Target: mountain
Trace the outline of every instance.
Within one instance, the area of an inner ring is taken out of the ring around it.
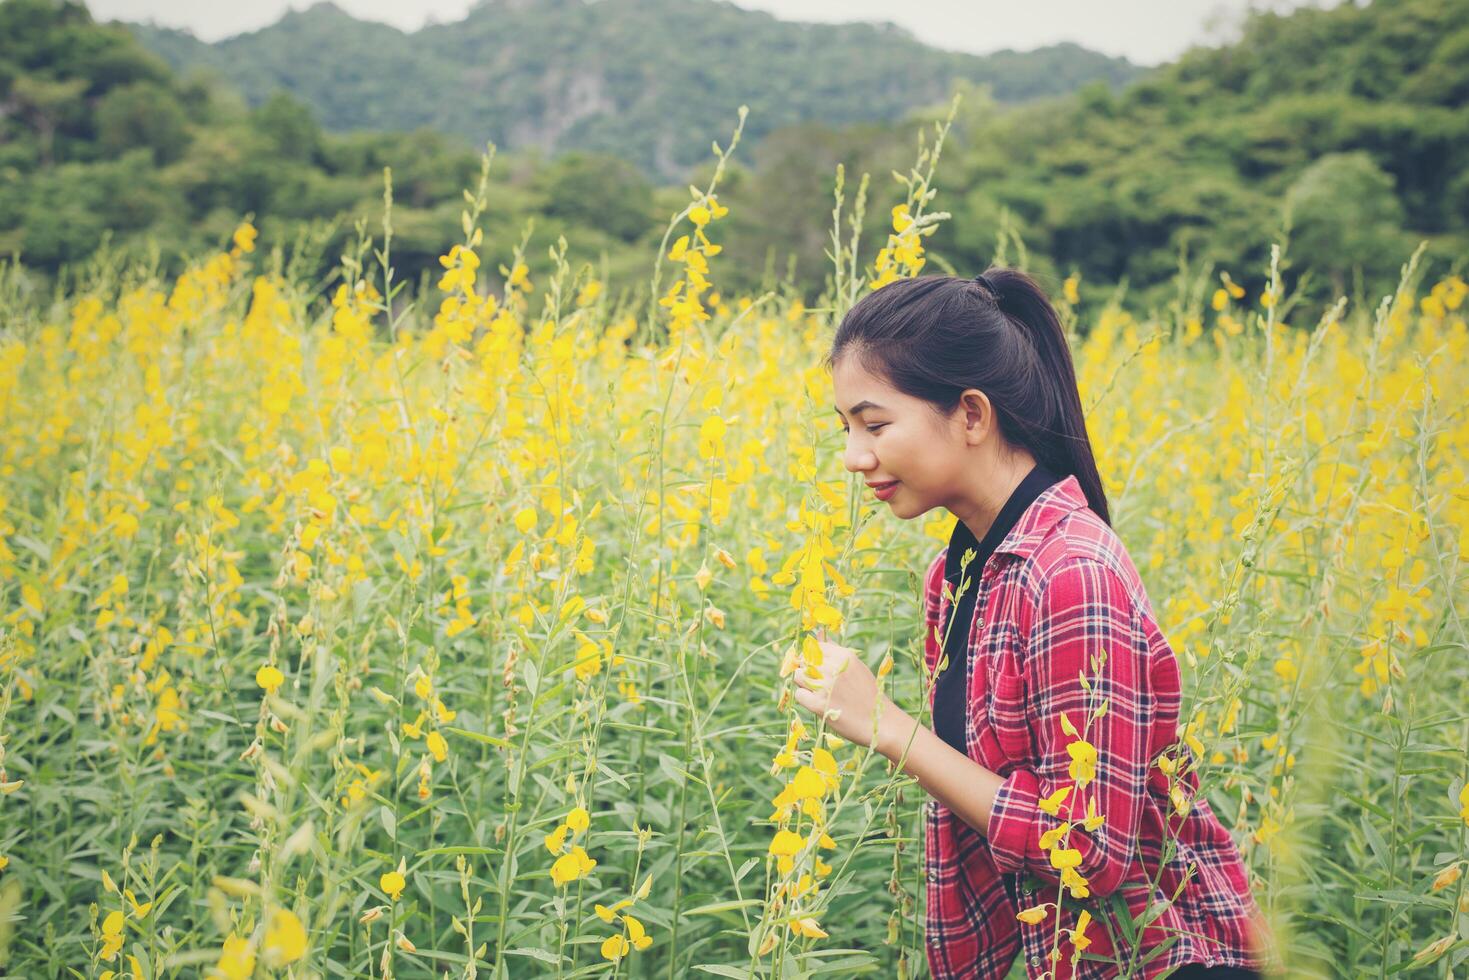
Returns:
[[[711,140],[727,141],[741,103],[751,108],[743,139],[753,142],[781,126],[805,122],[828,125],[899,120],[915,107],[946,100],[958,79],[991,86],[996,101],[1014,103],[1063,94],[1091,81],[1118,88],[1144,71],[1136,65],[1071,44],[981,56],[936,50],[892,24],[796,24],[717,0],[485,0],[458,22],[430,25],[410,33],[355,18],[328,2],[288,14],[268,28],[208,44],[183,31],[129,24],[143,44],[181,71],[200,67],[218,73],[256,105],[283,89],[310,106],[328,130],[408,130],[424,127],[466,138],[475,147],[490,139],[503,149],[540,149],[548,155],[575,149],[619,155],[660,179],[680,180],[689,166],[708,159]]]

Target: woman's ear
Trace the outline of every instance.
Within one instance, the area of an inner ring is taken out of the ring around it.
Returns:
[[[987,437],[994,424],[994,409],[988,397],[980,390],[971,388],[962,393],[960,404],[961,418],[963,423],[966,444],[977,445]]]

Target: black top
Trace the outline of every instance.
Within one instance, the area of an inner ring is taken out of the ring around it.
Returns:
[[[950,538],[944,572],[952,593],[957,596],[961,578],[971,579],[964,595],[954,604],[948,622],[939,624],[941,633],[948,632],[944,649],[949,661],[935,683],[933,718],[935,733],[954,748],[967,754],[966,723],[966,665],[968,653],[968,638],[974,615],[981,574],[987,560],[1038,496],[1061,479],[1038,463],[1019,484],[1002,508],[982,540],[977,541],[969,528],[961,521],[956,523]],[[964,551],[975,548],[977,553],[964,572],[960,568]]]

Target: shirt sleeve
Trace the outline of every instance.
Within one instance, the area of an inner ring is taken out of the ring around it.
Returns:
[[[1052,574],[1041,594],[1030,629],[1023,670],[1039,769],[1018,768],[1007,775],[995,798],[986,834],[997,867],[1006,872],[1028,871],[1054,884],[1062,875],[1039,845],[1042,835],[1071,818],[1072,828],[1067,846],[1080,852],[1079,871],[1093,894],[1108,895],[1121,884],[1131,863],[1145,796],[1151,732],[1157,706],[1148,682],[1149,646],[1145,630],[1126,587],[1114,572],[1090,558],[1071,559]],[[1073,758],[1067,746],[1078,739],[1063,731],[1061,713],[1095,749],[1095,779],[1078,792],[1070,774]],[[1038,802],[1069,786],[1070,790],[1055,817],[1039,808]],[[1080,825],[1092,799],[1103,823],[1091,832]],[[1107,712],[1086,727],[1093,705],[1106,700]],[[1091,659],[1105,650],[1107,659],[1098,672]],[[1084,672],[1093,689],[1089,693],[1080,680]]]

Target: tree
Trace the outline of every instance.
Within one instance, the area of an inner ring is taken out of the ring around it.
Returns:
[[[1342,293],[1353,270],[1375,276],[1390,272],[1401,262],[1405,244],[1401,230],[1404,212],[1395,192],[1394,181],[1365,151],[1326,154],[1306,168],[1289,188],[1284,201],[1284,221],[1290,235],[1289,254],[1295,267],[1306,266],[1330,278],[1334,294]]]

